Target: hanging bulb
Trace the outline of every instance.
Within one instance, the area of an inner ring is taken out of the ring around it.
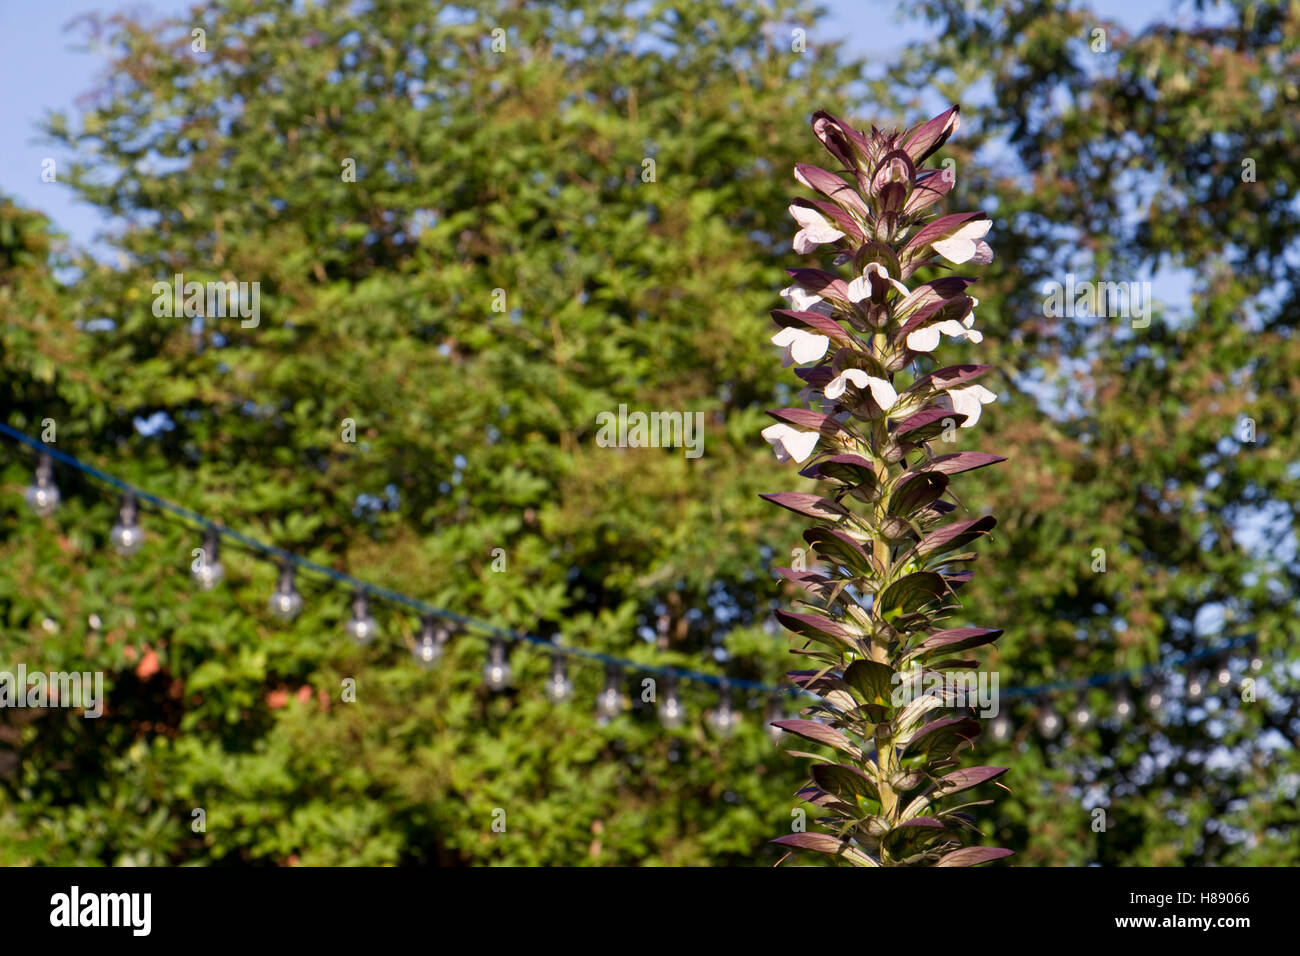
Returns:
[[[345,629],[349,636],[360,645],[366,645],[372,642],[378,633],[378,625],[369,610],[368,599],[363,589],[358,588],[354,595],[352,602],[352,615],[345,625]]]
[[[1115,705],[1115,715],[1119,720],[1128,720],[1132,715],[1134,707],[1133,702],[1127,690],[1121,690],[1116,698]]]
[[[658,716],[666,729],[676,729],[681,725],[685,717],[685,710],[678,696],[675,678],[669,677],[664,695],[660,701],[658,708]]]
[[[546,686],[546,693],[549,699],[556,703],[560,703],[567,700],[572,696],[573,688],[572,682],[567,678],[567,667],[565,659],[557,655],[553,660],[550,676]]]
[[[1202,675],[1198,674],[1190,675],[1186,684],[1186,696],[1189,701],[1194,702],[1198,702],[1205,696],[1205,684]]]
[[[440,621],[434,615],[428,615],[423,619],[420,632],[415,642],[414,657],[418,663],[426,668],[434,666],[441,658],[452,633],[450,626]]]
[[[604,687],[597,697],[596,708],[597,723],[603,726],[619,715],[622,710],[621,694],[618,686],[619,676],[618,670],[611,666],[606,669],[606,681]]]
[[[1258,673],[1262,671],[1264,665],[1262,659],[1258,656],[1253,656],[1250,661],[1249,668],[1252,673]]]
[[[219,559],[219,536],[214,528],[209,527],[205,532],[202,547],[192,566],[192,575],[198,587],[202,590],[211,590],[224,578],[225,570]]]
[[[1226,662],[1220,666],[1216,674],[1215,679],[1218,685],[1222,687],[1230,687],[1232,682],[1232,673]]]
[[[1039,715],[1038,724],[1040,732],[1044,737],[1053,738],[1059,733],[1062,728],[1062,721],[1059,715],[1049,707],[1043,709]]]
[[[720,736],[728,736],[739,722],[739,715],[734,709],[732,703],[732,693],[729,685],[724,679],[720,686],[720,699],[717,707],[710,712],[707,719],[710,726]]]
[[[56,509],[60,501],[60,493],[53,480],[53,462],[48,452],[41,452],[35,472],[33,484],[26,489],[24,497],[28,506],[39,516],[48,516]]]
[[[1009,717],[1004,713],[1000,713],[992,721],[990,725],[990,733],[994,741],[998,743],[1006,743],[1012,739],[1014,732],[1014,727]]]
[[[118,521],[110,530],[110,541],[113,547],[120,555],[129,556],[137,552],[143,542],[143,532],[138,523],[138,512],[133,492],[127,491],[123,496]]]
[[[1083,730],[1090,726],[1093,720],[1093,716],[1092,712],[1084,699],[1080,699],[1071,710],[1069,714],[1070,723],[1077,730]]]
[[[275,591],[270,600],[270,609],[273,614],[282,619],[287,621],[295,619],[303,608],[303,601],[295,586],[295,567],[291,564],[285,564],[281,570]]]
[[[773,726],[774,722],[785,719],[785,712],[779,697],[773,696],[769,702],[764,717],[765,726],[770,737],[775,742],[779,742],[786,732],[780,728]]]
[[[1160,686],[1157,684],[1152,686],[1145,699],[1146,708],[1153,713],[1161,710],[1164,704],[1164,698]]]
[[[500,691],[509,685],[512,674],[506,652],[504,641],[497,639],[490,644],[488,661],[485,665],[483,673],[485,685],[491,691]]]

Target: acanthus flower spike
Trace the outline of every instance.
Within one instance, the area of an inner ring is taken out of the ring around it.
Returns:
[[[998,778],[1005,768],[960,766],[958,756],[977,738],[981,726],[947,685],[897,694],[903,672],[949,675],[952,653],[993,643],[1001,630],[949,626],[947,619],[961,608],[956,593],[972,579],[968,546],[997,525],[992,515],[947,519],[957,506],[944,498],[952,476],[1004,460],[978,451],[935,456],[929,445],[955,425],[973,427],[996,394],[974,382],[989,366],[959,365],[912,372],[912,381],[895,381],[950,338],[979,344],[969,277],[943,276],[908,287],[919,269],[990,261],[990,218],[976,211],[929,219],[925,211],[952,189],[951,177],[924,164],[959,127],[956,106],[906,133],[860,132],[826,111],[814,114],[813,132],[838,163],[836,172],[798,163],[794,178],[821,198],[794,201],[790,210],[801,227],[794,244],[801,253],[833,253],[832,267],[853,264],[849,278],[818,268],[789,268],[793,281],[782,292],[793,308],[771,313],[780,330],[773,339],[805,385],[801,399],[825,403],[823,412],[793,408],[770,411],[776,422],[761,431],[780,461],[812,462],[800,473],[830,486],[823,494],[773,493],[762,496],[812,522],[803,535],[822,565],[816,573],[777,569],[802,591],[799,611],[777,610],[776,619],[796,636],[800,657],[813,669],[790,672],[796,685],[820,701],[805,709],[803,719],[775,720],[773,729],[831,749],[834,762],[815,761],[800,798],[816,807],[825,831],[782,836],[773,842],[864,866],[969,866],[1006,857],[1009,850],[963,845],[963,816],[946,798]],[[1000,739],[1009,739],[1013,729],[1005,718],[994,726]]]

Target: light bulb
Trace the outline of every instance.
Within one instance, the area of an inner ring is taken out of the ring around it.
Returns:
[[[303,601],[295,586],[295,570],[291,564],[287,564],[282,568],[277,585],[269,604],[271,612],[276,616],[286,621],[295,619],[303,608]]]
[[[1152,712],[1160,711],[1163,706],[1164,702],[1163,694],[1159,686],[1154,686],[1149,692],[1146,697],[1145,701],[1147,709]]]
[[[1230,687],[1232,680],[1232,676],[1230,668],[1225,663],[1218,671],[1216,675],[1216,682],[1223,687]]]
[[[451,636],[451,628],[432,615],[428,615],[423,619],[420,632],[416,640],[414,655],[418,663],[427,668],[435,665],[443,655],[444,649]]]
[[[198,587],[202,590],[211,590],[224,578],[225,570],[219,559],[219,540],[215,529],[208,528],[204,536],[203,546],[198,552],[192,565],[192,575]]]
[[[1049,738],[1053,738],[1060,732],[1062,725],[1062,721],[1058,714],[1049,708],[1042,711],[1038,720],[1039,729],[1043,736]]]
[[[1086,729],[1092,722],[1093,716],[1085,701],[1079,701],[1071,711],[1069,716],[1071,724],[1078,730]]]
[[[39,516],[48,516],[56,509],[60,501],[60,493],[53,481],[53,471],[52,460],[48,452],[42,452],[39,457],[33,484],[26,489],[24,497],[28,506]]]
[[[786,732],[780,728],[772,725],[777,721],[785,719],[785,713],[779,698],[773,697],[767,707],[764,718],[765,725],[770,738],[775,742],[779,742]]]
[[[598,694],[596,704],[596,715],[598,724],[603,725],[607,724],[622,712],[622,702],[618,683],[619,675],[617,670],[609,667],[606,672],[606,681],[602,691]]]
[[[358,589],[354,595],[352,603],[352,615],[345,625],[345,629],[349,636],[359,644],[366,645],[372,642],[378,633],[378,625],[369,611],[368,598],[363,590]]]
[[[1115,707],[1115,716],[1122,720],[1127,720],[1133,714],[1133,703],[1131,698],[1126,691],[1122,691],[1116,696]]]
[[[114,549],[123,556],[129,556],[137,552],[143,542],[143,532],[138,523],[138,514],[134,494],[128,491],[124,494],[120,508],[118,521],[110,530],[110,541]]]
[[[508,686],[512,676],[504,642],[495,639],[490,646],[489,653],[489,658],[484,668],[483,676],[485,684],[489,690],[498,691]]]
[[[1251,672],[1258,673],[1263,670],[1263,662],[1261,658],[1257,656],[1251,658],[1249,665]]]
[[[681,726],[685,718],[685,710],[677,694],[675,682],[670,682],[658,707],[658,716],[666,729],[675,729]]]
[[[729,735],[739,721],[739,716],[732,706],[732,696],[730,688],[725,681],[721,685],[720,698],[718,706],[708,714],[708,722],[713,731],[722,736]]]
[[[553,661],[552,665],[551,674],[546,687],[547,696],[554,702],[559,703],[571,698],[573,690],[572,682],[568,679],[566,663],[563,658],[557,656]]]
[[[1204,679],[1199,675],[1194,675],[1188,678],[1186,686],[1186,695],[1188,700],[1194,702],[1198,702],[1204,697],[1205,691]]]
[[[990,727],[990,733],[995,742],[1003,743],[1008,741],[1013,737],[1014,729],[1012,722],[1006,714],[1000,714],[992,720]]]

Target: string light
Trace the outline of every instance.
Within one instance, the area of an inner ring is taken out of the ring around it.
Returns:
[[[48,516],[56,510],[60,501],[60,493],[53,480],[53,462],[48,452],[42,451],[39,456],[33,484],[26,489],[24,497],[27,504],[38,516]]]
[[[432,615],[426,615],[422,620],[421,629],[415,643],[414,657],[421,666],[428,668],[433,666],[442,658],[445,647],[452,635],[452,628]]]
[[[556,655],[552,661],[551,672],[546,687],[546,693],[549,699],[556,703],[564,702],[572,696],[573,690],[573,685],[567,675],[567,662],[562,656]]]
[[[129,556],[137,553],[143,542],[143,533],[138,522],[138,511],[134,493],[128,490],[122,497],[118,520],[110,532],[110,543],[120,555]]]
[[[603,726],[619,715],[622,710],[622,701],[619,686],[619,669],[607,665],[605,685],[597,697],[596,708],[597,723]]]
[[[1080,699],[1071,710],[1069,714],[1070,723],[1077,730],[1086,730],[1093,720],[1093,715],[1085,700]]]
[[[994,741],[1001,743],[1005,743],[1011,740],[1014,732],[1014,727],[1009,717],[1004,713],[1000,713],[991,721],[990,728],[990,733]]]
[[[225,570],[219,559],[219,537],[214,528],[209,527],[205,532],[201,549],[199,549],[192,567],[192,574],[198,587],[205,591],[211,590],[224,578]]]
[[[1044,707],[1041,711],[1039,717],[1038,724],[1040,732],[1044,737],[1053,738],[1058,735],[1062,727],[1062,722],[1060,717],[1054,710],[1049,707]]]
[[[1115,707],[1115,716],[1122,720],[1126,720],[1132,715],[1134,707],[1132,699],[1127,690],[1121,689],[1116,698]]]
[[[1231,686],[1232,678],[1232,674],[1230,668],[1225,661],[1220,667],[1216,675],[1216,681],[1218,685],[1225,688]]]
[[[721,736],[728,736],[739,722],[739,715],[732,706],[732,692],[729,684],[724,682],[721,689],[718,705],[707,717],[709,724],[715,732]]]
[[[352,600],[352,615],[345,625],[345,629],[349,636],[359,645],[367,645],[373,641],[378,633],[378,626],[374,617],[370,614],[368,597],[363,589],[357,589]]]
[[[775,742],[779,742],[785,733],[781,728],[773,726],[774,722],[785,719],[785,711],[778,697],[772,696],[769,700],[765,713],[764,724],[771,739]]]
[[[508,686],[512,676],[504,642],[499,639],[494,639],[489,646],[489,656],[483,672],[484,682],[489,691],[500,691]]]
[[[678,696],[677,691],[676,681],[670,678],[666,683],[665,692],[657,708],[659,718],[664,727],[671,730],[680,727],[685,718],[685,710]]]
[[[1186,685],[1186,696],[1189,701],[1198,702],[1205,696],[1205,686],[1203,676],[1199,673],[1195,673],[1189,676]]]
[[[291,621],[296,618],[303,608],[303,599],[296,589],[295,580],[295,569],[293,565],[286,563],[281,569],[276,588],[270,599],[270,609],[273,614],[282,620]]]
[[[554,657],[551,681],[547,686],[573,693],[563,662],[549,641],[436,608],[409,596],[372,585],[218,525],[203,516],[134,487],[0,422],[0,432],[34,448],[39,454],[34,483],[24,494],[27,503],[37,514],[49,515],[61,501],[53,476],[52,461],[59,461],[124,492],[118,521],[109,536],[116,549],[131,554],[143,544],[143,532],[138,523],[137,497],[160,510],[206,527],[204,555],[191,569],[200,588],[209,580],[212,587],[225,575],[218,559],[218,538],[228,536],[250,549],[281,561],[281,572],[269,607],[277,616],[291,621],[302,611],[303,601],[295,586],[295,571],[300,566],[363,592],[367,591],[420,612],[425,620],[413,651],[418,662],[429,667],[441,657],[455,621],[469,624],[502,645],[503,662],[506,641],[545,646]],[[1217,673],[1220,685],[1232,676],[1224,655],[1241,644],[1258,645],[1258,635],[1242,635],[1214,648],[1177,655],[1145,667],[1069,681],[1003,690],[1003,698],[1045,698],[1050,694],[1113,684],[1125,679],[1153,681],[1143,703],[1154,713],[1165,704],[1160,679],[1150,674],[1175,669],[1193,661],[1217,658],[1223,665]],[[575,647],[564,655],[604,662],[614,682],[608,681],[598,700],[598,710],[609,719],[623,710],[616,677],[620,672],[647,671],[663,678],[669,687],[656,708],[666,727],[680,726],[686,711],[676,691],[676,677],[728,689],[729,678],[674,668],[648,666]],[[783,716],[778,700],[787,696],[817,696],[801,689],[737,680],[736,685],[752,692],[773,694],[773,720]],[[740,716],[728,700],[707,716],[718,729],[733,726]],[[1039,727],[1052,737],[1065,723],[1048,708],[1040,713]],[[992,736],[1010,738],[1014,730],[1009,718],[1002,715],[993,721]],[[1189,699],[1204,694],[1208,676],[1193,674],[1188,677]],[[1116,699],[1115,716],[1125,718],[1134,710],[1132,700],[1121,690]],[[1256,649],[1248,663],[1250,673],[1262,672],[1264,664]],[[775,738],[782,734],[777,728],[768,728]],[[374,622],[367,612],[359,617]],[[370,625],[360,631],[371,635]]]

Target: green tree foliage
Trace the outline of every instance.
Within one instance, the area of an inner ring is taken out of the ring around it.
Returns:
[[[791,50],[791,30],[812,25],[806,7],[782,2],[763,12],[729,4],[564,4],[376,2],[361,16],[346,2],[274,8],[234,0],[160,29],[118,18],[101,26],[114,77],[80,118],[52,117],[49,131],[83,158],[68,177],[83,198],[120,217],[113,262],[77,261],[80,276],[62,297],[41,269],[46,238],[27,216],[6,275],[3,402],[8,422],[33,434],[47,416],[58,421],[58,447],[246,533],[432,603],[599,651],[710,670],[776,682],[784,666],[782,640],[764,626],[779,587],[764,570],[764,546],[781,526],[759,499],[779,472],[755,434],[774,393],[772,354],[763,339],[774,249],[785,242],[786,173],[814,102],[845,90],[854,67]],[[5,508],[0,556],[5,658],[37,669],[108,669],[110,712],[97,723],[56,713],[6,713],[6,746],[19,757],[4,779],[3,851],[9,861],[674,863],[751,862],[769,831],[789,819],[798,772],[770,746],[757,699],[734,740],[722,742],[699,725],[715,694],[680,688],[695,719],[667,734],[629,675],[629,712],[602,730],[591,714],[601,669],[575,670],[575,702],[556,708],[543,697],[547,659],[519,651],[514,690],[491,697],[480,688],[484,642],[462,637],[435,674],[417,669],[404,649],[419,622],[376,604],[385,637],[359,650],[341,633],[349,596],[300,578],[308,610],[290,627],[266,613],[276,568],[226,547],[227,584],[196,594],[187,572],[198,532],[144,513],[148,546],[127,560],[103,547],[116,505],[98,488],[60,471],[67,507],[47,520]],[[619,407],[703,413],[704,456],[688,460],[681,448],[599,448],[596,417]],[[153,283],[185,280],[260,282],[260,324],[155,316]],[[13,502],[30,479],[31,455],[4,443],[4,482]],[[340,702],[343,678],[357,679],[357,704]],[[190,829],[195,807],[206,809],[206,833]],[[206,29],[206,53],[193,50],[193,27]]]
[[[1046,744],[1034,734],[1032,710],[1016,709],[1016,747],[984,758],[1011,766],[1006,778],[1016,797],[998,803],[985,826],[1024,863],[1187,864],[1296,863],[1295,794],[1300,726],[1295,670],[1296,531],[1298,304],[1294,275],[1300,178],[1295,59],[1300,48],[1300,4],[1189,3],[1135,35],[1071,2],[923,2],[914,12],[929,18],[939,42],[910,52],[893,79],[964,103],[957,192],[974,192],[994,218],[999,258],[981,274],[982,357],[1020,384],[1020,400],[996,405],[988,435],[1015,466],[978,473],[973,499],[992,507],[1000,522],[981,587],[968,591],[972,618],[993,616],[1008,629],[995,662],[1006,680],[1034,684],[1141,666],[1175,653],[1203,650],[1234,634],[1258,632],[1262,675],[1248,671],[1249,647],[1206,665],[1212,675],[1226,662],[1232,681],[1202,703],[1187,700],[1183,675],[1172,678],[1155,710],[1134,690],[1137,713],[1127,721],[1103,721]],[[1049,281],[1140,281],[1159,268],[1185,270],[1186,308],[1154,307],[1149,320],[1092,313],[1055,318],[1043,305]],[[1110,715],[1121,687],[1089,690],[1084,700],[1097,714]],[[1256,676],[1255,701],[1243,701],[1242,678]],[[1094,832],[1091,811],[1105,809],[1106,832]],[[1057,697],[1051,703],[1063,714],[1078,698]]]

